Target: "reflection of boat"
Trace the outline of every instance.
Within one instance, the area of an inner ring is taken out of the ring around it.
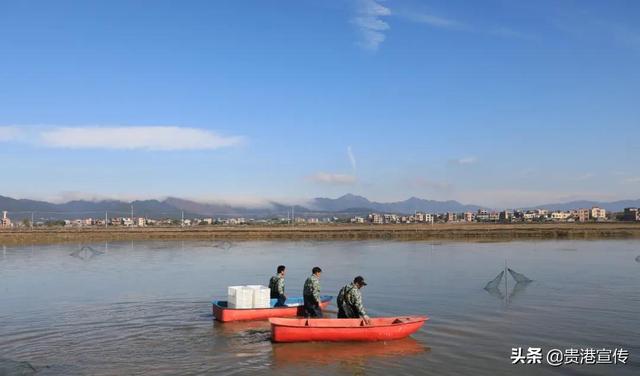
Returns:
[[[412,316],[408,317],[397,317],[373,318],[368,326],[362,319],[301,319],[273,318],[269,320],[271,324],[272,341],[277,342],[333,341],[380,341],[398,339],[406,337],[417,331],[428,318],[424,316]]]
[[[281,366],[295,364],[307,365],[311,363],[326,365],[337,362],[357,362],[363,359],[374,357],[396,357],[414,355],[427,351],[428,349],[413,338],[410,337],[394,341],[381,341],[360,343],[356,347],[349,343],[332,343],[314,342],[282,344],[274,344],[273,349],[274,365]]]
[[[271,299],[271,308],[232,309],[227,307],[227,301],[223,301],[213,300],[212,307],[213,316],[219,321],[224,322],[246,320],[261,320],[273,317],[291,317],[303,314],[303,297],[295,297],[293,298],[288,298],[285,303],[287,305],[283,307],[275,307],[276,299]],[[326,295],[322,295],[320,304],[321,308],[325,308],[330,303],[332,296]]]

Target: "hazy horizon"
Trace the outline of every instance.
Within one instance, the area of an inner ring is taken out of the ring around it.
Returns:
[[[127,203],[138,201],[156,200],[162,202],[168,199],[177,199],[191,201],[199,204],[216,205],[229,205],[233,207],[253,209],[270,208],[277,204],[306,207],[313,210],[315,206],[314,200],[319,198],[335,200],[354,194],[348,193],[339,196],[327,197],[326,196],[292,199],[290,198],[282,198],[278,199],[270,198],[245,198],[235,197],[231,198],[215,197],[206,197],[202,198],[194,197],[181,197],[173,195],[169,195],[154,197],[103,196],[79,194],[75,193],[56,197],[53,199],[25,197],[11,197],[6,195],[0,194],[0,196],[8,197],[14,199],[22,199],[38,201],[42,201],[55,204],[63,204],[75,201],[97,202],[112,201],[118,201]],[[575,201],[590,201],[608,203],[620,201],[635,201],[640,199],[634,197],[618,200],[605,200],[605,201],[586,199],[557,201],[558,202],[547,202],[508,207],[494,207],[476,202],[463,202],[455,199],[449,200],[433,200],[438,202],[453,201],[463,205],[476,206],[485,208],[498,210],[507,209],[530,208],[540,206],[562,204],[569,203]],[[425,200],[432,200],[427,197],[418,197],[414,196],[396,200],[384,201],[371,199],[365,196],[354,195],[358,197],[363,197],[373,203],[380,203],[384,204],[402,202],[414,198]]]

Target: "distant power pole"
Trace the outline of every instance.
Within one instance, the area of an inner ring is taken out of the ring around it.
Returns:
[[[133,228],[134,224],[134,217],[133,208],[133,204],[131,204],[131,225]]]
[[[182,209],[181,220],[181,227],[184,227],[184,212]]]
[[[105,228],[107,228],[108,224],[108,211],[105,211]]]
[[[33,229],[34,225],[34,212],[31,212],[31,229]]]

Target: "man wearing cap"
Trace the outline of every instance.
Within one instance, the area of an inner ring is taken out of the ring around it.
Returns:
[[[269,282],[270,294],[270,299],[277,299],[275,306],[276,307],[284,306],[286,301],[285,290],[285,280],[284,280],[286,269],[285,265],[279,265],[277,268],[277,274],[274,276],[272,276]]]
[[[322,272],[321,268],[316,266],[312,270],[312,275],[305,281],[303,290],[304,310],[304,317],[322,318],[323,316],[320,306],[320,284],[319,280]]]
[[[362,301],[362,296],[360,290],[363,287],[367,285],[362,276],[355,277],[353,282],[343,287],[340,291],[337,298],[338,312],[338,318],[362,318],[368,326],[370,323],[370,319],[366,314]]]

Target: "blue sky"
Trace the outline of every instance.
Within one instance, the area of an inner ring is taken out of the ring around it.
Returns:
[[[384,201],[418,197],[504,207],[513,207],[567,200],[640,198],[640,25],[640,3],[633,1],[413,1],[409,0],[263,1],[4,1],[0,3],[0,195],[59,200],[75,198],[160,198],[169,195],[206,200],[254,203],[269,199],[296,201],[318,196],[334,197],[349,192]]]

